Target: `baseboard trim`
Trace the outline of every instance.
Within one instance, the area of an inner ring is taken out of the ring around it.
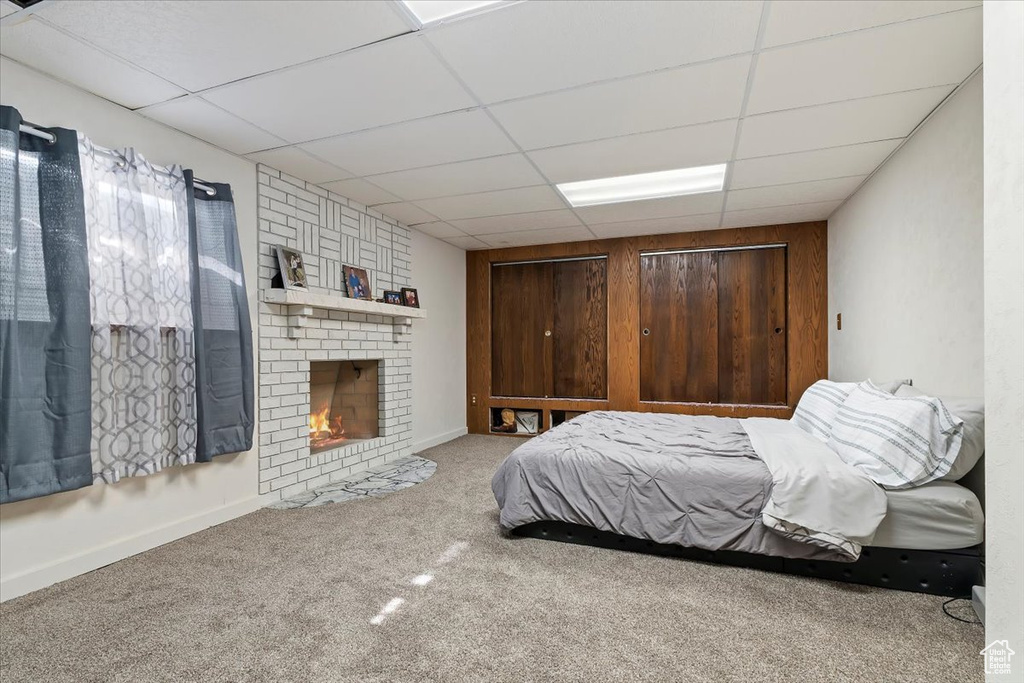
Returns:
[[[100,568],[107,565],[249,513],[261,508],[259,496],[232,503],[170,523],[143,533],[113,541],[103,546],[40,566],[0,580],[0,602],[9,600]]]
[[[462,427],[416,442],[411,445],[411,450],[413,454],[417,454],[424,450],[444,443],[464,435],[468,434],[468,427]]]

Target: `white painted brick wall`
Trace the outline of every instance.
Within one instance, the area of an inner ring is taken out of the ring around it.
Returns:
[[[373,315],[316,310],[297,340],[287,337],[288,318],[285,306],[261,303],[259,321],[260,460],[259,491],[270,502],[333,482],[352,473],[410,454],[412,422],[411,407],[411,354],[409,333],[396,337],[391,319]],[[278,268],[273,246],[284,245],[303,253],[310,291],[342,293],[342,264],[366,268],[374,298],[381,298],[383,290],[409,286],[411,241],[409,228],[358,203],[264,165],[258,165],[259,279],[261,289],[270,287]],[[313,361],[378,359],[381,390],[378,438],[311,455],[308,434],[309,392],[309,363]]]

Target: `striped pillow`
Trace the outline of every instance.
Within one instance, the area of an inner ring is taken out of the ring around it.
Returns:
[[[806,390],[800,400],[791,420],[796,425],[805,431],[827,443],[831,437],[832,427],[836,415],[848,395],[858,384],[851,382],[834,382],[826,380],[819,380]]]
[[[869,380],[856,386],[849,394],[836,414],[828,445],[848,464],[860,470],[883,487],[893,489],[911,488],[941,478],[948,473],[960,450],[963,437],[964,422],[950,413],[939,399],[922,397],[908,398],[894,396],[880,390]]]

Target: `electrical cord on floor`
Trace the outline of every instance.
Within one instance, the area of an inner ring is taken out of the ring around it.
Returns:
[[[961,600],[965,600],[969,601],[972,599],[968,597],[955,597],[957,598],[952,598],[946,601],[942,604],[942,610],[948,617],[964,623],[975,624],[981,624],[982,622],[976,619],[972,620],[959,617],[949,612],[947,606],[956,601]]]

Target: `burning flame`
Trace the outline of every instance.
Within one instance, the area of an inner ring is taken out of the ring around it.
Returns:
[[[319,410],[315,412],[311,411],[309,421],[311,440],[323,440],[340,437],[345,433],[342,424],[342,419],[339,415],[332,420],[329,419],[329,407],[325,405]]]

